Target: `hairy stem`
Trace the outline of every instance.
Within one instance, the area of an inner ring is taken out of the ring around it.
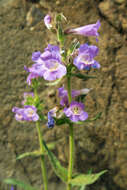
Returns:
[[[41,167],[43,182],[44,186],[44,190],[48,190],[48,185],[47,174],[45,162],[44,151],[44,147],[42,141],[43,140],[42,135],[40,128],[40,124],[38,120],[36,123],[36,126],[38,134],[39,141],[40,147],[40,152],[42,153],[41,158]],[[37,92],[37,88],[35,85],[34,89],[34,93],[36,101],[38,98],[39,98]]]
[[[42,136],[40,128],[39,121],[37,121],[36,124],[36,126],[38,133],[39,138],[40,150],[42,154],[41,157],[41,167],[43,180],[44,188],[44,190],[48,190],[48,184],[47,175],[45,163],[44,153],[44,149],[42,141]]]
[[[71,190],[71,186],[72,188],[71,184],[69,184],[70,179],[71,181],[72,176],[74,161],[74,134],[73,125],[71,122],[69,125],[69,159],[68,174],[68,179],[67,190]],[[68,95],[69,101],[69,105],[71,102],[71,98],[72,100],[71,93],[71,76],[72,75],[68,74],[67,79]]]

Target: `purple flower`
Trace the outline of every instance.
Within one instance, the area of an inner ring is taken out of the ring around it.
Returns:
[[[14,188],[15,187],[11,186],[11,190],[14,190]]]
[[[70,120],[74,122],[83,121],[87,119],[88,117],[88,113],[84,111],[84,104],[76,102],[77,101],[72,101],[69,107],[70,108],[64,108],[64,112],[66,116],[70,118]]]
[[[86,36],[94,36],[98,37],[99,35],[99,33],[97,32],[100,26],[101,25],[99,19],[96,24],[91,24],[84,26],[73,29],[69,29],[65,31],[65,33],[70,34],[70,33],[75,34]]]
[[[66,105],[67,107],[69,103],[68,98],[68,94],[67,90],[64,89],[64,87],[62,87],[58,89],[58,94],[61,99],[60,101],[60,105],[65,106]]]
[[[52,28],[52,24],[51,23],[52,19],[50,15],[46,15],[44,18],[44,22],[47,28],[50,29]]]
[[[47,124],[48,128],[53,128],[55,124],[54,118],[52,117],[56,117],[57,108],[56,107],[54,108],[48,112],[48,120]]]
[[[14,107],[12,110],[12,112],[17,113],[15,115],[15,119],[18,121],[24,121],[24,116],[23,115],[24,109],[22,108]]]
[[[55,122],[53,118],[51,113],[49,111],[48,113],[48,120],[47,124],[48,128],[53,128],[55,124]]]
[[[23,115],[25,120],[30,121],[35,121],[39,120],[39,117],[37,113],[36,114],[37,110],[35,106],[31,106],[27,105],[29,106],[24,106],[24,110]]]
[[[14,107],[12,110],[12,112],[16,113],[15,116],[16,120],[21,121],[35,121],[39,120],[39,117],[37,113],[36,114],[37,110],[34,106],[24,106],[24,108],[22,108]]]
[[[65,75],[66,75],[66,67],[62,64],[61,59],[60,50],[58,46],[54,46],[49,44],[47,48],[46,48],[44,53],[41,55],[41,59],[45,62],[42,65],[41,69],[41,73],[44,79],[50,81],[55,80],[61,78]]]
[[[33,62],[37,62],[37,61],[40,57],[41,56],[41,52],[39,51],[35,51],[37,52],[33,52],[32,55],[32,60]]]
[[[62,87],[58,89],[58,94],[61,99],[60,101],[60,105],[64,106],[68,106],[69,104],[68,98],[68,94],[67,90],[64,89],[64,87]],[[71,94],[72,98],[73,98],[82,94],[88,94],[88,92],[92,89],[83,88],[85,89],[77,90],[72,90]]]
[[[61,59],[60,50],[58,46],[54,46],[49,44],[47,48],[45,48],[45,50],[36,61],[36,63],[31,66],[33,67],[27,68],[25,66],[25,70],[26,70],[30,73],[27,79],[27,82],[30,86],[31,84],[31,80],[34,78],[42,77],[46,80],[50,81],[55,80],[61,78],[65,75],[66,75],[66,68],[62,63]]]
[[[90,68],[90,67],[99,69],[100,68],[100,64],[96,61],[93,59],[98,53],[98,48],[96,46],[90,45],[90,46],[87,44],[82,44],[79,49],[78,55],[79,56],[75,57],[74,62],[73,62],[76,67],[80,70],[85,70],[83,69],[89,70]]]
[[[26,102],[28,97],[34,97],[34,93],[32,92],[25,92],[23,96],[24,98],[23,102],[22,100],[22,104],[23,106]]]

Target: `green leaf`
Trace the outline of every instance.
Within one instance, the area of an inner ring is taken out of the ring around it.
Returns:
[[[32,152],[27,152],[20,155],[16,157],[16,160],[19,160],[26,157],[30,156],[37,157],[43,155],[40,151],[34,151]],[[47,143],[48,149],[50,149],[51,150],[55,148],[56,142],[52,142],[48,144]],[[45,150],[44,155],[47,154],[47,150],[46,152]]]
[[[85,190],[85,187],[87,186],[84,185],[78,188],[80,189],[77,190]]]
[[[78,186],[88,185],[92,184],[96,181],[97,181],[98,178],[102,175],[108,171],[106,170],[100,172],[99,173],[93,174],[85,174],[87,175],[83,174],[79,174],[72,178],[69,182],[70,184]]]
[[[68,174],[67,169],[63,167],[57,159],[55,155],[49,150],[45,142],[43,140],[43,143],[44,147],[47,152],[49,159],[53,169],[56,174],[63,182],[67,182],[67,178]]]
[[[98,119],[100,119],[100,118],[102,114],[102,112],[99,112],[94,118],[88,119],[84,121],[75,122],[75,124],[84,124],[86,122],[90,122],[94,121]]]
[[[26,157],[31,156],[36,156],[34,157],[39,156],[43,154],[39,151],[34,151],[32,152],[27,152],[22,154],[18,156],[17,156],[16,160],[19,160]]]
[[[83,75],[84,74],[78,73],[76,74],[72,73],[71,75],[84,80],[84,81],[89,79],[92,78],[98,78],[95,76]]]
[[[64,115],[64,117],[57,119],[59,118],[54,118],[55,122],[56,125],[60,125],[65,124],[70,122],[70,120],[66,117]]]
[[[7,179],[6,180],[5,178],[4,183],[14,185],[16,185],[21,188],[25,190],[38,190],[30,185],[18,180],[10,178]]]
[[[46,86],[54,86],[58,84],[62,79],[61,77],[60,79],[58,79],[53,82],[45,83]]]

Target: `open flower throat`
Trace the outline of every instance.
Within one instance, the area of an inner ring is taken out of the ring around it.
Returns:
[[[76,106],[73,106],[71,109],[74,114],[76,115],[80,115],[81,111],[82,111],[80,107]]]
[[[53,60],[51,60],[47,62],[46,62],[45,66],[52,72],[52,71],[56,71],[58,68],[60,63],[58,61],[51,59]]]

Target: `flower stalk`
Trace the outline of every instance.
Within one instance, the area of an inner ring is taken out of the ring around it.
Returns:
[[[45,162],[44,149],[44,147],[42,141],[43,141],[42,134],[40,128],[40,124],[38,120],[36,123],[36,126],[38,134],[39,141],[40,147],[40,152],[42,153],[41,158],[41,166],[42,176],[43,180],[44,190],[48,190],[48,183],[47,174]],[[34,88],[35,99],[38,99],[37,88],[35,85]]]
[[[67,190],[71,190],[71,184],[69,184],[70,179],[71,181],[73,169],[74,163],[74,134],[73,125],[71,122],[69,125],[69,159],[68,174],[68,179]],[[69,104],[70,104],[72,99],[71,94],[71,73],[70,75],[71,70],[70,68],[70,71],[67,76],[67,80],[68,94]]]
[[[42,141],[42,134],[41,133],[39,121],[37,121],[36,124],[36,126],[38,134],[40,147],[40,150],[42,154],[41,157],[41,167],[43,180],[44,188],[44,190],[48,190],[48,184],[47,175],[45,163],[44,150],[43,144]]]

